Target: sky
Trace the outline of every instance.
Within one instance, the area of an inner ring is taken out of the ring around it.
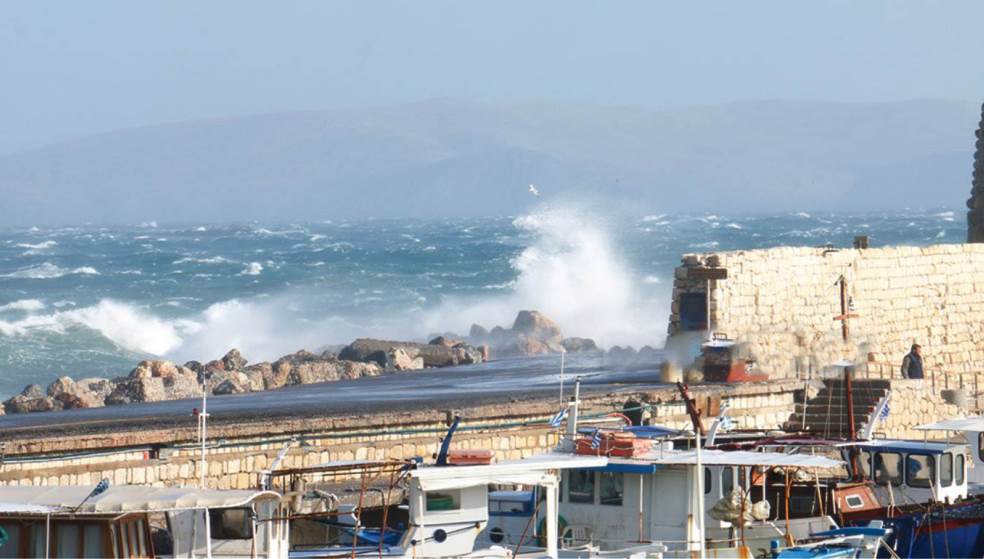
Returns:
[[[925,98],[984,99],[984,1],[689,2],[463,1],[343,2],[170,1],[157,3],[124,1],[21,1],[0,4],[0,155],[110,130],[176,121],[260,113],[407,103],[431,98],[450,97],[496,102],[536,99],[662,109],[754,99],[802,99],[861,102]]]

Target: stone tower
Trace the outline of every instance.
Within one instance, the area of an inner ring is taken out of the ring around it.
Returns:
[[[971,198],[967,200],[968,212],[968,241],[973,243],[984,242],[984,105],[982,105],[982,115],[980,124],[976,132],[976,147],[974,161]]]

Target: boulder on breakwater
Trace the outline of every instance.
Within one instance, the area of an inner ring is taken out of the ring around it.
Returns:
[[[358,339],[342,349],[338,359],[368,363],[375,363],[388,371],[411,370],[429,367],[443,367],[484,362],[482,350],[459,340],[454,340],[440,336],[425,344],[421,343],[392,341],[364,338]]]
[[[28,385],[22,392],[3,403],[0,413],[25,413],[85,408],[201,397],[205,385],[210,394],[221,395],[276,389],[286,386],[358,378],[383,374],[384,368],[376,364],[341,360],[332,352],[316,354],[302,350],[282,357],[273,363],[265,362],[250,365],[237,349],[232,349],[223,357],[203,364],[194,360],[181,365],[165,360],[142,361],[126,376],[113,379],[99,378],[85,378],[76,381],[66,376],[58,378],[45,389],[38,385]],[[394,359],[400,363],[394,367],[412,368],[416,363],[405,356],[396,355]]]
[[[475,323],[470,328],[468,340],[472,344],[490,346],[492,355],[504,357],[529,356],[552,353],[566,352],[590,352],[599,351],[597,344],[589,338],[565,337],[557,324],[541,312],[536,310],[522,310],[517,315],[511,327],[507,329],[497,325],[489,330]]]

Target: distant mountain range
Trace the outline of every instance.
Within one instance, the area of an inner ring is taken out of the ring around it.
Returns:
[[[428,217],[515,214],[534,202],[526,185],[534,183],[545,196],[588,196],[647,211],[783,211],[829,209],[852,210],[960,206],[969,194],[974,132],[981,111],[976,103],[934,100],[863,104],[787,101],[761,101],[663,111],[536,102],[495,105],[440,99],[412,104],[375,108],[270,114],[189,122],[122,130],[0,157],[0,224],[172,221],[318,220],[345,217]]]

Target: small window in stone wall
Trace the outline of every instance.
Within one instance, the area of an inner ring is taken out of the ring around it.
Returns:
[[[704,293],[684,293],[680,295],[680,326],[683,331],[703,331],[707,329],[707,295]]]

